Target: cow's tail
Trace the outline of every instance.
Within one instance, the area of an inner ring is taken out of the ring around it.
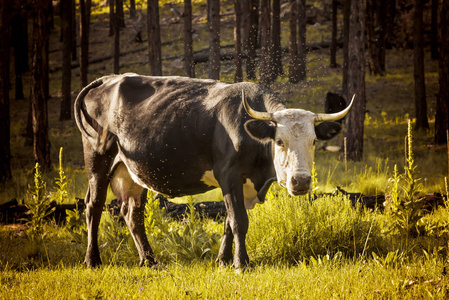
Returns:
[[[84,100],[89,91],[102,85],[104,80],[100,78],[89,84],[81,90],[75,101],[74,106],[74,112],[75,120],[80,131],[84,138],[88,140],[95,150],[102,155],[114,140],[111,135],[108,131],[108,126],[107,122],[103,127],[94,119],[88,114]]]

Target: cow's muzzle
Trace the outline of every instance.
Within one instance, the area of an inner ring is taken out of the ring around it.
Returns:
[[[293,196],[302,195],[308,193],[311,183],[311,176],[307,175],[295,175],[291,177],[288,188],[290,194],[295,195]]]

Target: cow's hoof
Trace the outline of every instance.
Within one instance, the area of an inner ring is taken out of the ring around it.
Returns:
[[[220,265],[224,267],[229,266],[232,264],[232,259],[225,259],[218,257],[215,262],[220,264]]]
[[[232,264],[233,262],[233,260],[232,253],[224,254],[225,253],[220,254],[220,252],[216,260],[216,263],[220,263],[221,266],[227,266]]]
[[[239,265],[234,264],[231,266],[235,269],[235,273],[238,274],[242,274],[247,271],[251,267],[247,264]]]
[[[84,262],[85,265],[89,268],[99,268],[102,264],[101,260],[90,260],[86,259]]]
[[[142,267],[146,267],[155,268],[155,266],[159,265],[159,261],[158,263],[155,259],[147,259],[149,258],[142,260],[140,262],[140,266]]]
[[[249,263],[243,264],[241,264],[237,266],[235,263],[231,266],[233,267],[236,274],[243,274],[249,272],[250,272],[254,269],[255,265],[248,262]]]
[[[146,261],[142,264],[141,262],[140,266],[143,267],[147,267],[154,270],[158,271],[162,271],[167,269],[166,266],[161,263],[156,261],[157,262],[151,263],[150,261]]]
[[[236,257],[235,259],[234,257],[233,266],[236,270],[240,270],[244,271],[249,268],[250,268],[250,262],[248,257],[247,256],[243,258],[238,259],[240,258]]]
[[[159,271],[163,271],[168,269],[167,268],[164,264],[158,262],[158,263],[152,266],[151,265],[151,269]]]

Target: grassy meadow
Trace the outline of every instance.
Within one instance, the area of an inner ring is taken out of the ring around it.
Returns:
[[[236,272],[230,267],[222,267],[215,263],[223,230],[223,221],[203,219],[194,212],[181,221],[171,220],[153,199],[146,206],[146,230],[152,247],[162,266],[158,269],[138,267],[138,255],[129,232],[119,219],[104,211],[100,226],[99,243],[104,267],[89,270],[83,265],[87,236],[84,214],[70,213],[64,226],[45,220],[45,207],[52,199],[62,203],[75,203],[75,198],[83,198],[88,188],[82,153],[81,137],[74,121],[58,122],[61,91],[59,24],[57,17],[50,41],[51,97],[49,104],[49,120],[53,170],[44,174],[35,171],[32,148],[24,144],[28,100],[15,100],[11,89],[11,139],[13,179],[0,188],[0,204],[15,198],[25,203],[36,213],[29,224],[12,224],[0,226],[0,299],[135,299],[364,299],[448,299],[449,281],[446,274],[449,234],[449,202],[429,212],[423,211],[415,200],[417,196],[435,192],[447,194],[448,152],[446,146],[433,145],[435,106],[438,89],[438,62],[430,60],[430,53],[426,53],[425,70],[430,131],[412,132],[414,109],[413,52],[407,49],[387,50],[386,65],[387,75],[382,77],[366,75],[367,110],[365,122],[364,159],[359,162],[347,161],[336,152],[324,151],[325,146],[342,146],[341,134],[327,143],[319,142],[315,156],[316,173],[314,177],[317,199],[313,200],[307,196],[291,197],[275,183],[269,192],[265,203],[248,212],[250,221],[247,243],[251,264],[244,272]],[[329,53],[325,49],[308,53],[306,81],[292,86],[284,74],[271,86],[290,107],[299,107],[322,113],[326,91],[340,92],[342,68],[329,69]],[[173,41],[163,45],[163,74],[168,75],[182,75],[182,25],[164,1],[160,1],[161,9],[162,41]],[[108,37],[108,9],[93,0],[91,51],[94,58],[111,54],[113,37]],[[352,204],[345,196],[334,192],[337,186],[349,192],[359,192],[367,195],[386,194],[388,207],[369,210]],[[205,1],[192,1],[194,6],[194,51],[209,47],[205,20]],[[121,72],[148,73],[147,50],[121,56]],[[222,1],[222,45],[232,44],[232,1]],[[308,26],[308,43],[331,39],[328,22],[316,26]],[[90,65],[90,80],[112,72],[112,60]],[[122,52],[147,46],[133,42],[129,23],[121,35]],[[192,204],[196,201],[213,201],[219,199],[220,191],[177,200]],[[221,80],[233,82],[233,63],[229,61],[222,63]],[[73,98],[79,91],[79,69],[72,69]],[[207,64],[200,64],[195,67],[198,78],[207,78]],[[30,79],[24,76],[25,92],[28,97]],[[282,37],[282,44],[287,46],[288,38],[284,29]],[[284,56],[284,72],[288,71],[288,57]],[[115,198],[109,190],[107,203]],[[182,12],[182,3],[176,0],[175,4]],[[342,53],[339,49],[338,63],[342,64]],[[288,28],[288,20],[283,18],[283,27]],[[411,148],[406,148],[405,139],[410,141]]]

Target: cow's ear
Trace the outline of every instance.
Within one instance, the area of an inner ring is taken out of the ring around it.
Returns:
[[[341,130],[341,126],[338,122],[334,122],[325,121],[315,126],[315,132],[318,140],[327,140],[332,138],[338,134]]]
[[[275,125],[271,122],[264,121],[260,120],[252,119],[253,120],[248,120],[245,124],[245,129],[250,136],[256,140],[260,141],[261,142],[266,143],[274,139],[275,137],[276,129],[276,125]]]

